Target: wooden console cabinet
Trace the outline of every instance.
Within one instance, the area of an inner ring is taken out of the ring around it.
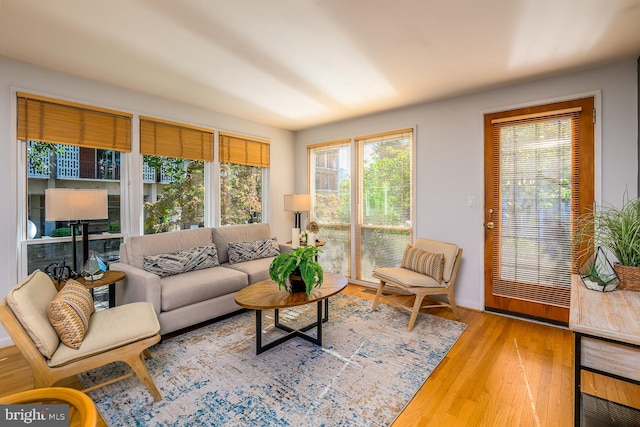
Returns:
[[[628,291],[599,292],[587,289],[578,275],[573,275],[571,286],[571,301],[569,326],[575,337],[574,360],[575,377],[574,400],[575,410],[574,425],[580,427],[582,416],[581,371],[585,370],[635,384],[640,385],[640,292]]]

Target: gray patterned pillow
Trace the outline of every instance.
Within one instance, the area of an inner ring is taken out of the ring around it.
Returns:
[[[273,238],[248,242],[230,242],[228,246],[229,264],[233,264],[268,257],[277,256],[280,252],[276,237]]]
[[[216,247],[213,245],[187,249],[171,253],[164,253],[151,256],[144,256],[143,268],[147,271],[158,275],[161,277],[165,277],[190,271],[213,267],[220,265],[218,259]]]

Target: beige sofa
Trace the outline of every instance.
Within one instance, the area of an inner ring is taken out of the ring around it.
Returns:
[[[272,238],[269,224],[248,224],[220,227],[192,229],[149,235],[128,237],[120,248],[120,262],[111,264],[109,268],[126,273],[126,278],[117,285],[116,294],[117,305],[141,301],[147,301],[153,304],[161,326],[160,333],[162,335],[240,310],[234,299],[235,293],[248,285],[269,278],[268,269],[273,257],[262,258],[230,264],[228,247],[230,242],[252,242]],[[190,271],[165,277],[161,277],[144,269],[144,258],[150,256],[212,245],[215,247],[220,265],[213,267]],[[290,246],[278,245],[280,251],[290,250]]]

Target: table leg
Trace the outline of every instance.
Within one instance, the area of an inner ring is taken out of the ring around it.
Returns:
[[[109,287],[109,308],[115,307],[116,305],[116,294],[115,296],[116,289],[115,284],[110,284]]]
[[[322,324],[328,320],[328,306],[325,301],[324,313],[323,310],[322,300],[317,302],[316,311],[316,321],[306,326],[299,329],[293,329],[279,322],[279,309],[274,309],[274,319],[275,327],[288,333],[288,334],[266,344],[262,345],[262,314],[261,310],[256,310],[256,354],[259,354],[289,340],[294,337],[299,337],[304,339],[317,345],[322,346]],[[317,333],[316,338],[305,333],[309,330],[317,327]]]

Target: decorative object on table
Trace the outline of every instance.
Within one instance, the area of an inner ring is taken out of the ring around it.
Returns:
[[[76,242],[77,228],[81,228],[82,238],[83,257],[82,264],[86,263],[89,257],[88,248],[88,220],[104,219],[108,218],[108,190],[96,189],[49,188],[45,190],[45,221],[69,221],[72,232],[73,272],[78,276],[79,268],[76,257]]]
[[[66,265],[64,258],[61,263],[52,263],[48,265],[44,268],[44,272],[58,283],[56,285],[60,285],[68,279],[73,277],[73,273],[70,266]]]
[[[319,232],[320,228],[317,222],[313,221],[310,221],[307,225],[306,229],[307,231],[315,234],[316,236]]]
[[[83,266],[81,274],[85,279],[85,280],[92,281],[101,279],[103,277],[106,270],[106,266],[95,251],[90,251],[89,257]]]
[[[318,247],[311,245],[296,248],[290,252],[284,252],[275,257],[270,265],[269,270],[270,278],[278,284],[279,289],[283,288],[290,292],[306,292],[308,296],[314,287],[321,287],[323,279],[323,270],[319,263],[314,260],[321,251]]]
[[[301,222],[300,220],[301,212],[307,212],[311,210],[311,198],[310,194],[288,194],[284,196],[284,210],[294,212],[294,228],[301,229]]]
[[[299,241],[300,245],[304,246],[305,245],[308,243],[308,234],[306,231],[302,231],[299,235]]]
[[[579,250],[578,259],[588,258],[591,248],[599,246],[613,254],[617,260],[612,266],[620,281],[617,290],[631,290],[640,291],[640,199],[636,198],[631,200],[625,195],[621,209],[610,205],[596,206],[593,211],[579,218],[579,226],[575,241],[578,245],[582,245],[582,250]]]
[[[600,246],[580,267],[578,272],[583,282],[588,289],[606,292],[613,291],[620,283],[619,279],[604,251]]]
[[[150,349],[153,358],[146,361],[151,376],[167,398],[157,405],[134,377],[89,393],[108,426],[149,425],[234,426],[285,426],[310,427],[322,424],[326,426],[389,426],[442,361],[466,328],[464,323],[425,314],[425,320],[416,325],[414,334],[402,329],[405,322],[393,307],[381,306],[377,312],[370,312],[370,301],[340,293],[331,298],[331,320],[324,325],[325,349],[297,337],[258,356],[248,338],[255,334],[254,313],[248,311],[164,340]],[[111,364],[78,376],[81,384],[85,387],[127,372],[122,364]],[[290,308],[292,327],[304,326],[316,316],[316,308],[312,304]],[[281,331],[272,324],[273,313],[264,312],[265,333],[270,338],[280,336]],[[366,396],[366,398],[350,399],[349,396]],[[298,397],[304,397],[306,403],[302,404]]]

